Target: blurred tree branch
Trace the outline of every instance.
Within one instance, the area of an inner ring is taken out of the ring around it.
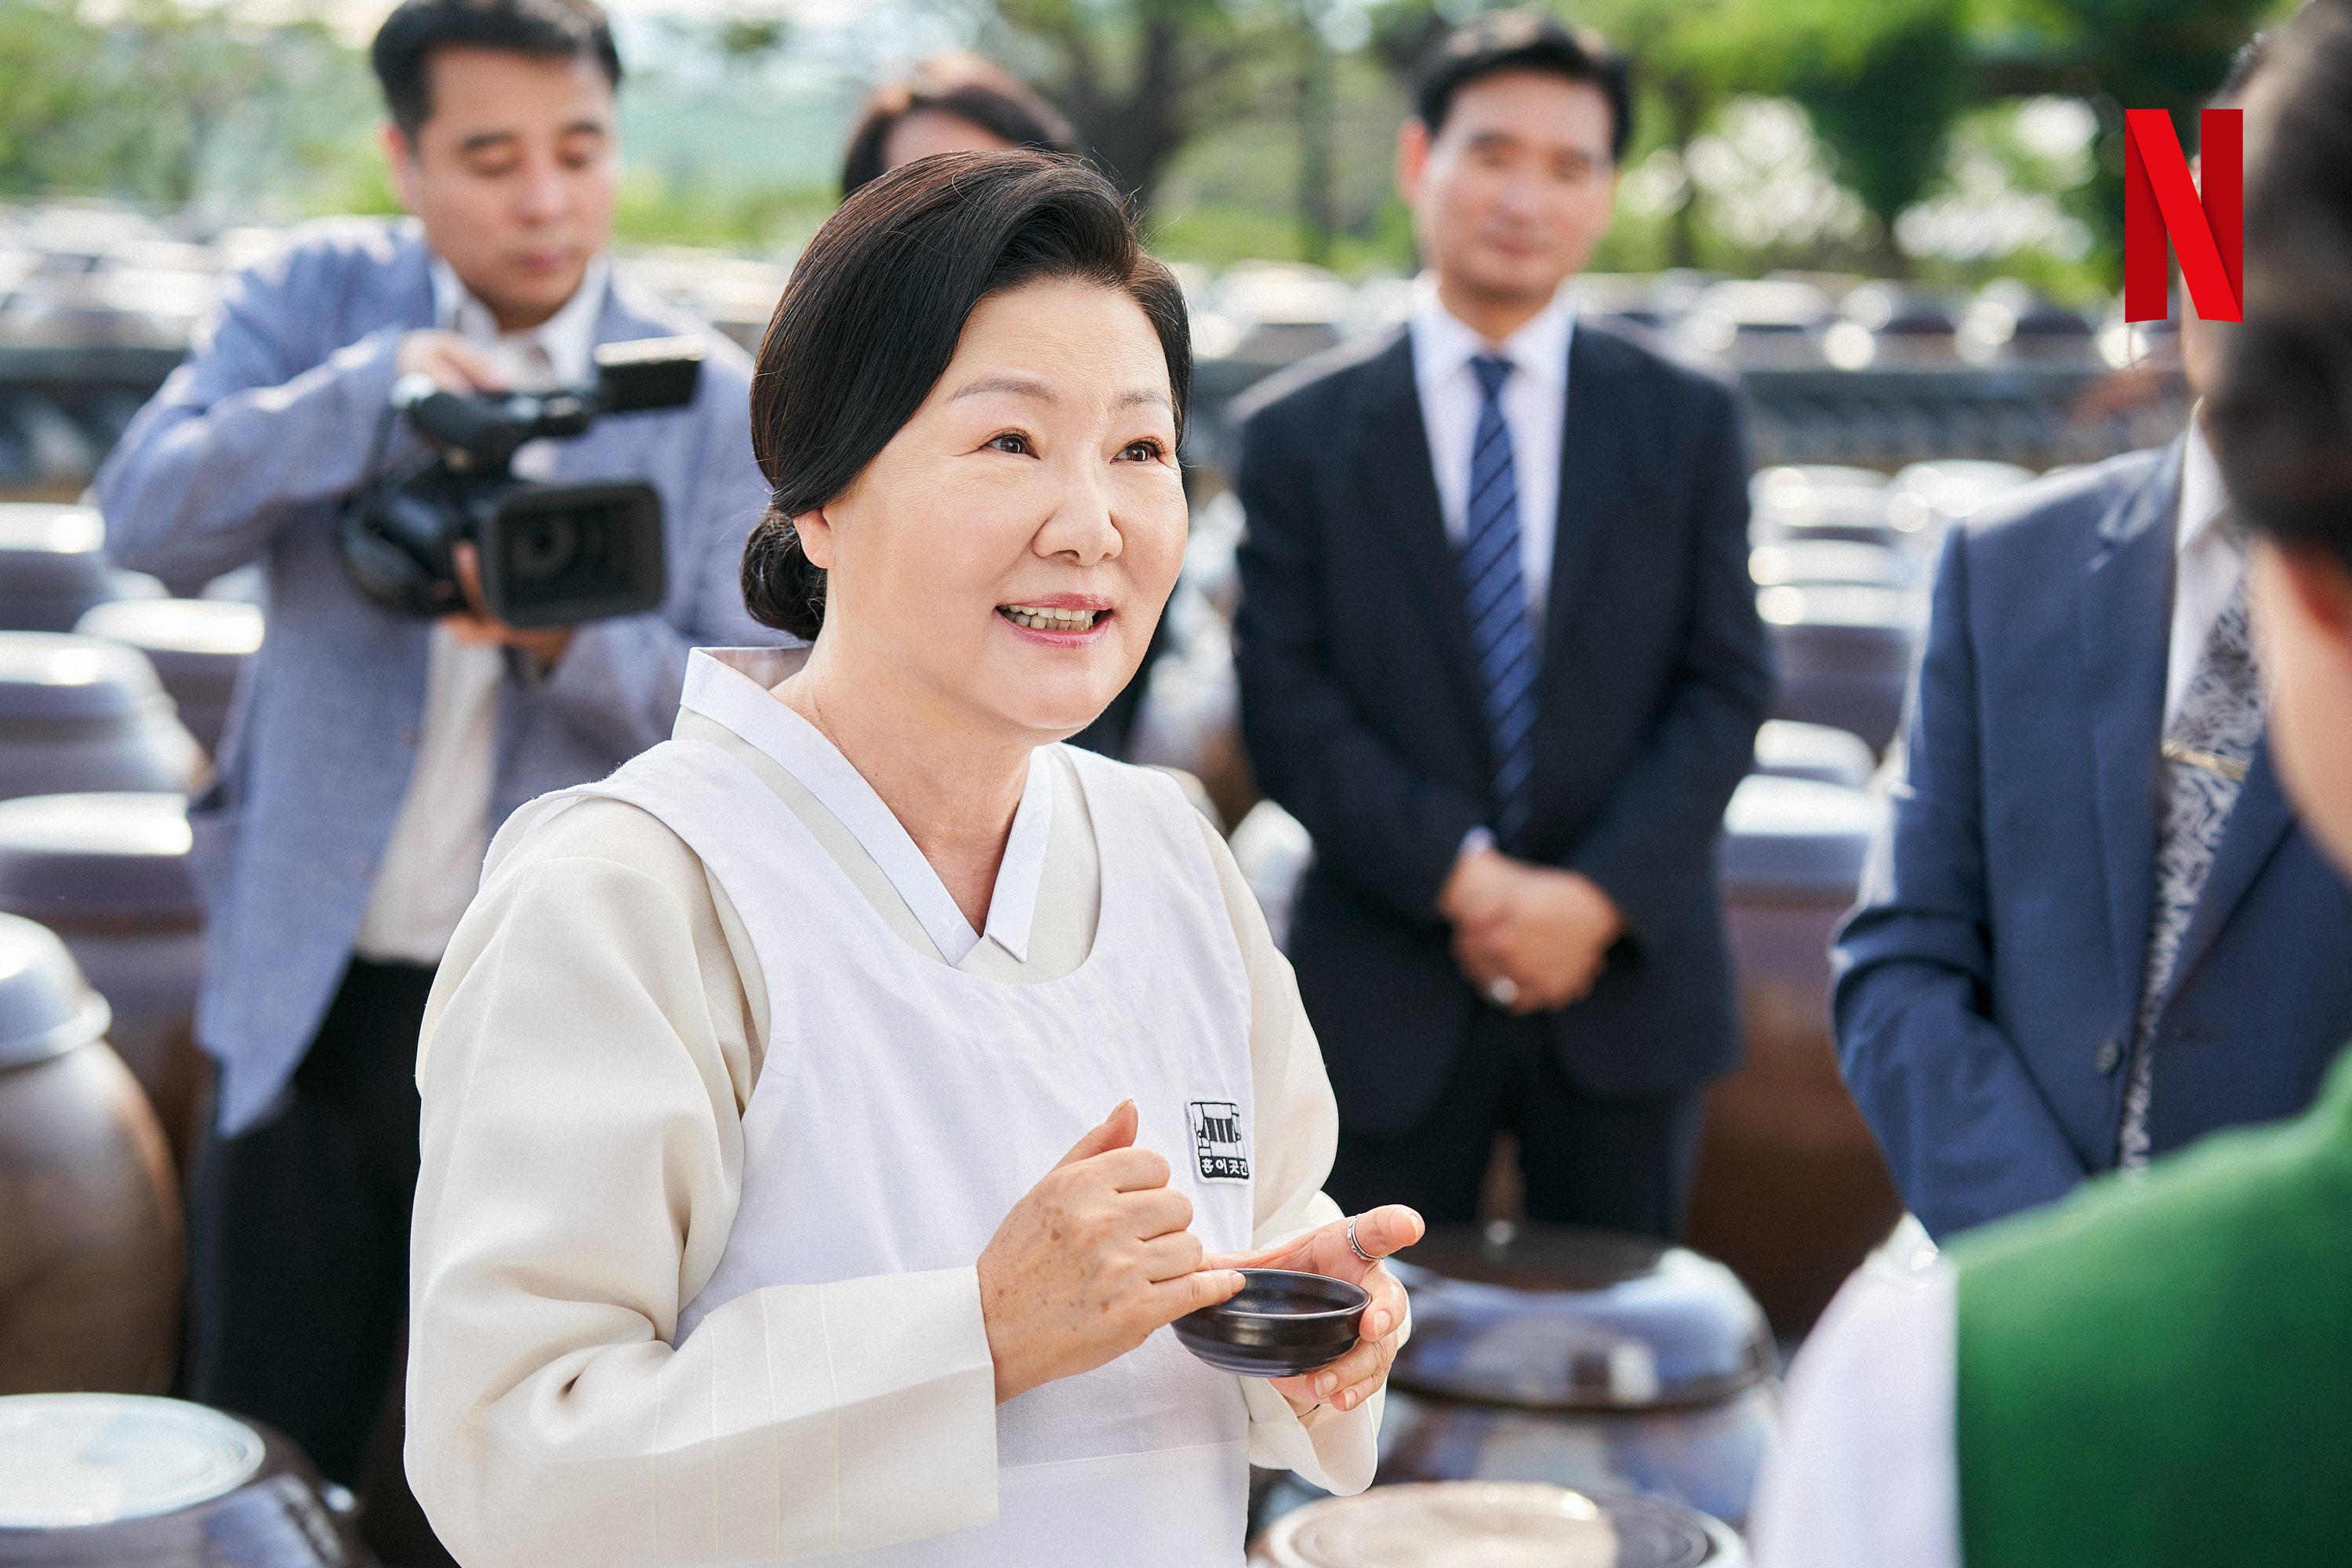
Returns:
[[[1235,69],[1252,51],[1263,49],[1280,23],[1277,16],[1238,0],[996,0],[995,22],[1051,61],[1039,84],[1073,123],[1087,153],[1108,176],[1147,205],[1173,157],[1190,137],[1213,117],[1240,107]]]

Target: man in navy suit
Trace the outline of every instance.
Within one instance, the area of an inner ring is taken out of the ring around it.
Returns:
[[[2093,1173],[2141,1163],[2218,1127],[2288,1116],[2309,1105],[2327,1063],[2352,1034],[2352,894],[2292,819],[2264,742],[2260,658],[2247,634],[2242,540],[2197,417],[2179,441],[2024,488],[1955,529],[1945,544],[1890,826],[1866,872],[1863,904],[1838,938],[1835,1011],[1842,1066],[1909,1205],[1935,1235],[1947,1234],[2060,1197]],[[2205,384],[2211,331],[2190,320],[2181,339],[2191,385]]]
[[[1516,1131],[1530,1215],[1666,1237],[1680,1227],[1701,1122],[1701,1086],[1737,1057],[1734,1007],[1712,859],[1722,811],[1748,762],[1769,679],[1746,568],[1747,458],[1732,388],[1576,315],[1563,286],[1606,229],[1629,128],[1625,64],[1599,38],[1525,10],[1481,16],[1438,44],[1400,139],[1399,174],[1428,267],[1404,331],[1296,371],[1253,397],[1236,484],[1247,515],[1236,645],[1245,737],[1260,781],[1317,842],[1291,927],[1291,954],[1339,1098],[1342,1128],[1329,1189],[1346,1205],[1406,1201],[1433,1220],[1471,1218],[1497,1129]]]

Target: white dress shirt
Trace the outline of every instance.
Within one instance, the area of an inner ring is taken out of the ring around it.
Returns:
[[[2164,726],[2168,732],[2196,669],[2210,631],[2237,589],[2244,563],[2243,550],[2217,524],[2228,503],[2224,481],[2204,432],[2201,407],[2191,418],[2186,437],[2176,531],[2176,576],[2168,647]]]
[[[960,1374],[983,1333],[971,1269],[761,1289],[717,1309],[677,1343],[677,1317],[715,1272],[742,1198],[745,1113],[769,1056],[771,1002],[746,926],[712,873],[657,817],[619,800],[586,799],[521,839],[489,875],[441,964],[419,1045],[423,1163],[414,1238],[407,1468],[445,1540],[476,1568],[667,1568],[708,1560],[688,1524],[700,1509],[758,1510],[781,1558],[796,1555],[789,1520],[823,1517],[851,1536],[969,1488],[938,1463],[941,1444],[889,1441],[909,1421],[964,1451],[993,1450],[996,1410],[987,1382]],[[1058,750],[1036,753],[982,934],[935,908],[945,890],[898,859],[903,827],[872,818],[872,791],[824,737],[779,703],[762,715],[681,713],[677,734],[725,749],[783,800],[900,942],[968,973],[1012,984],[1047,984],[1086,962],[1099,917],[1100,856],[1082,784]],[[1265,1246],[1339,1216],[1319,1186],[1337,1142],[1337,1108],[1291,973],[1221,837],[1202,822],[1250,984],[1249,1056],[1258,1118],[1254,1239]],[[1244,1379],[1252,1460],[1345,1491],[1370,1481],[1382,1399],[1345,1413],[1325,1405],[1302,1421],[1267,1384]],[[855,1475],[778,1470],[776,1453],[818,1439],[890,1460]],[[730,1408],[753,1396],[763,1413],[751,1427],[713,1416],[712,1378],[728,1379]],[[763,681],[805,656],[773,649]],[[861,1353],[869,1343],[900,1347],[886,1366]]]
[[[500,704],[508,667],[503,647],[461,643],[443,622],[430,632],[425,698],[410,781],[383,853],[353,947],[362,959],[430,966],[438,963],[476,889],[488,844]],[[482,349],[517,391],[582,385],[590,380],[598,322],[606,292],[608,264],[601,256],[592,263],[571,300],[539,328],[502,333],[489,310],[471,294],[446,262],[436,258],[432,269],[437,323]],[[518,449],[511,468],[520,477],[542,480],[552,475],[554,443],[541,439]]]
[[[1468,493],[1474,441],[1485,398],[1471,363],[1478,355],[1493,353],[1515,366],[1499,396],[1511,438],[1518,498],[1522,573],[1530,608],[1541,616],[1548,593],[1558,524],[1570,351],[1575,321],[1572,290],[1565,286],[1549,304],[1500,346],[1490,343],[1444,307],[1433,275],[1417,279],[1409,326],[1415,382],[1445,530],[1457,549],[1466,537]]]

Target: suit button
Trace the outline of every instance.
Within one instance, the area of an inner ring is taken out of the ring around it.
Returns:
[[[2095,1064],[2097,1071],[2103,1075],[2114,1074],[2123,1059],[2123,1049],[2118,1040],[2112,1036],[2102,1038],[2095,1049]]]

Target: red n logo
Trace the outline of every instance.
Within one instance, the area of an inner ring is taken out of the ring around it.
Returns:
[[[2202,194],[2200,197],[2169,114],[2161,110],[2126,110],[2124,313],[2127,321],[2160,320],[2168,317],[2167,237],[2178,255],[2184,284],[2199,315],[2207,321],[2242,320],[2242,110],[2205,109],[2200,114]]]

